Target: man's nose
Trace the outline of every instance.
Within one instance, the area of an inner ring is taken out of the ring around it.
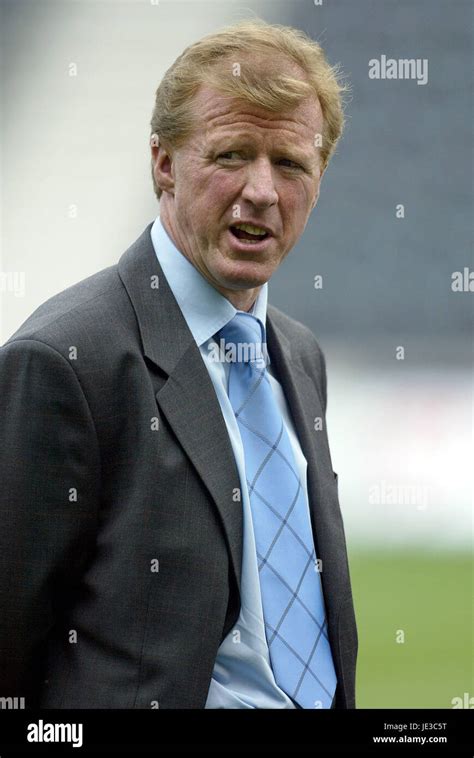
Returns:
[[[242,194],[243,199],[247,200],[257,207],[268,207],[278,202],[278,195],[275,186],[275,180],[273,166],[269,160],[263,158],[249,163],[248,169],[246,174],[245,185]]]

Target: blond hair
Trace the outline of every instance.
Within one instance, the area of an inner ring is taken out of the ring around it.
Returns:
[[[323,118],[321,153],[322,169],[326,167],[344,128],[342,93],[349,89],[340,80],[339,68],[328,63],[320,45],[300,30],[278,24],[270,24],[259,19],[242,21],[209,34],[186,48],[166,72],[157,90],[151,121],[151,131],[159,137],[160,143],[169,149],[179,148],[192,134],[197,124],[191,105],[200,85],[208,85],[225,95],[237,98],[276,113],[297,106],[302,100],[316,95],[320,102]],[[279,54],[294,62],[306,74],[304,79],[278,72],[275,59]],[[256,65],[241,67],[238,74],[233,73],[244,57],[250,55],[259,59]],[[152,167],[152,176],[155,193],[159,200],[163,191],[156,185]],[[216,64],[230,62],[229,72]]]

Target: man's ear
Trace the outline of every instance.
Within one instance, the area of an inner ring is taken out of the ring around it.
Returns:
[[[174,175],[172,155],[171,150],[165,148],[157,136],[153,134],[150,140],[153,169],[153,173],[157,186],[164,191],[174,194]]]

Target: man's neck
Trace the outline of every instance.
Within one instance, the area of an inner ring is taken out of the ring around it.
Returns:
[[[246,290],[232,290],[227,288],[221,287],[213,282],[205,273],[197,269],[206,280],[224,297],[238,310],[249,312],[254,306],[262,285]],[[172,231],[166,211],[160,214],[160,220],[162,225],[178,251],[188,260],[194,265],[194,263],[185,253],[180,247]]]

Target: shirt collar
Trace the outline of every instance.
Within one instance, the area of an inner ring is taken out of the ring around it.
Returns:
[[[198,346],[203,344],[234,317],[238,310],[220,293],[213,287],[176,246],[168,234],[158,215],[153,224],[151,230],[151,240],[160,265],[171,289]],[[268,288],[267,282],[261,288],[253,307],[248,313],[260,320],[265,335]]]

